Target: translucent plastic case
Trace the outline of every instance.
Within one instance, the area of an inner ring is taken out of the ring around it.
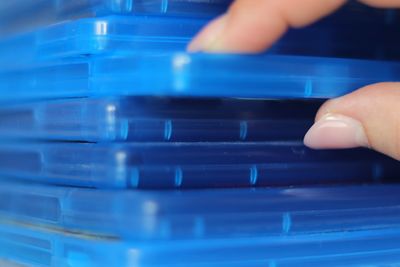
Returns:
[[[159,141],[172,142],[211,142],[297,140],[302,139],[307,130],[312,124],[321,101],[277,101],[217,98],[203,99],[181,98],[143,97],[129,97],[125,98],[89,98],[54,100],[14,104],[5,104],[0,107],[0,138],[21,138],[55,140],[86,141],[96,142],[103,141],[126,141],[155,142]]]
[[[34,31],[2,39],[0,43],[0,66],[7,66],[14,64],[26,64],[39,59],[50,59],[96,55],[121,55],[169,50],[178,51],[184,51],[190,40],[209,20],[191,17],[172,17],[135,15],[137,16],[110,16],[95,18],[90,18],[68,21],[40,28]],[[400,38],[397,33],[399,23],[387,25],[380,23],[357,23],[339,15],[337,17],[329,18],[309,27],[290,31],[267,52],[271,54],[283,54],[294,55],[375,59],[387,59],[392,60],[400,58],[400,53],[397,49],[400,45]],[[14,57],[16,51],[19,55],[18,59]]]
[[[224,12],[232,1],[228,0],[136,0],[133,1],[129,0],[32,0],[28,1],[20,0],[15,0],[11,1],[2,1],[0,4],[0,35],[10,35],[17,32],[38,28],[38,27],[73,19],[92,17],[99,17],[107,15],[122,15],[127,16],[144,15],[178,17],[212,18]]]
[[[118,239],[57,231],[25,225],[12,224],[1,222],[0,227],[0,258],[7,259],[7,262],[0,261],[3,267],[14,267],[29,266],[52,267],[66,266],[71,267],[96,267],[100,266],[117,267],[179,267],[183,266],[206,267],[263,267],[267,266],[292,267],[301,265],[312,266],[344,266],[357,267],[361,265],[386,266],[395,266],[400,260],[400,251],[397,245],[400,240],[399,230],[395,228],[386,230],[364,230],[339,233],[334,232],[320,235],[285,235],[269,237],[235,238],[215,240],[211,239],[205,240],[194,239],[188,242],[184,241],[178,241],[124,242]]]
[[[101,96],[154,96],[209,97],[279,99],[312,98],[328,98],[340,96],[372,83],[390,81],[400,81],[400,63],[394,62],[309,57],[272,55],[256,56],[174,53],[165,52],[152,54],[134,55],[127,57],[94,58],[88,59],[74,60],[70,62],[53,62],[20,69],[0,72],[0,98],[4,100],[18,100],[30,98]]]
[[[254,240],[253,244],[258,245],[256,240],[273,241],[288,236],[292,245],[300,241],[305,237],[317,247],[324,247],[317,244],[326,236],[335,237],[336,241],[344,241],[349,232],[361,237],[365,231],[399,229],[399,185],[378,185],[331,187],[232,189],[164,191],[111,191],[58,187],[50,187],[31,184],[20,184],[2,182],[0,188],[0,218],[11,221],[45,226],[55,230],[63,230],[73,233],[82,233],[131,241],[170,240],[186,240],[187,245],[203,240],[205,246],[211,239],[224,246],[233,245],[232,240]],[[265,252],[277,256],[281,253],[266,250]],[[283,253],[301,253],[292,249]],[[372,249],[373,241],[364,245]],[[181,253],[180,257],[185,258],[190,254]],[[352,246],[345,246],[341,249],[352,249]]]
[[[70,143],[17,143],[0,145],[0,173],[4,175],[37,182],[101,188],[191,188],[224,187],[283,186],[306,184],[328,184],[383,181],[399,178],[400,168],[398,162],[374,152],[362,149],[329,151],[316,151],[307,148],[300,142],[196,142],[172,143],[163,142],[108,144]]]
[[[110,16],[98,18],[92,18],[69,21],[41,28],[35,31],[0,40],[0,66],[4,69],[34,64],[37,60],[66,58],[71,57],[84,57],[92,55],[141,54],[148,51],[152,54],[158,51],[183,51],[192,37],[206,24],[207,20],[191,18],[179,18],[136,16],[129,17]],[[19,53],[19,57],[15,59],[15,52]]]

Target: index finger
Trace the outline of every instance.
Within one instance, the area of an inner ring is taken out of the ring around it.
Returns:
[[[346,2],[346,0],[270,0],[236,0],[231,6],[226,14],[215,20],[205,27],[197,37],[191,43],[188,48],[189,51],[232,52],[259,52],[268,48],[285,33],[288,28],[296,28],[306,26],[333,12]],[[400,7],[400,0],[359,0],[368,5],[378,7]]]
[[[259,52],[271,46],[278,38],[282,36],[289,27],[300,27],[305,26],[334,11],[347,1],[343,0],[271,0],[236,0],[231,6],[226,14],[218,18],[209,24],[193,41],[188,48],[191,51],[230,52]]]

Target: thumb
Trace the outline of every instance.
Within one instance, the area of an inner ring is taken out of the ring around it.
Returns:
[[[371,148],[388,155],[396,159],[400,160],[400,83],[380,83],[365,87],[348,95],[335,99],[327,101],[320,109],[316,117],[316,121],[304,138],[304,143],[311,148],[319,149],[350,148],[362,146]]]

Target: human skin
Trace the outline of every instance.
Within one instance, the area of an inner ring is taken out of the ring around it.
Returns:
[[[315,149],[330,149],[364,147],[368,147],[386,154],[400,161],[400,83],[379,83],[362,88],[345,96],[327,101],[320,109],[316,117],[315,123],[305,136],[304,143],[308,146]],[[345,0],[236,0],[225,14],[210,22],[194,39],[188,47],[190,52],[237,53],[256,53],[266,50],[290,28],[300,28],[311,24],[333,12],[345,3]],[[400,0],[359,0],[365,4],[378,8],[387,7],[400,7]]]

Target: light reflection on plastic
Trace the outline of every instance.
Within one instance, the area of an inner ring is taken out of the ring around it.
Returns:
[[[173,68],[178,71],[183,69],[186,65],[190,64],[191,60],[189,56],[184,54],[177,54],[173,59]]]
[[[98,35],[107,35],[108,33],[108,26],[107,22],[103,21],[98,21],[95,25],[95,34]]]
[[[287,189],[283,191],[283,195],[289,196],[293,196],[298,197],[305,199],[310,199],[328,197],[327,192],[316,190],[315,188],[311,189],[303,188],[297,188],[295,189]]]
[[[144,212],[148,215],[152,215],[156,214],[158,210],[158,206],[157,203],[156,203],[152,201],[146,201],[143,205]]]
[[[187,67],[191,62],[191,60],[189,56],[184,54],[178,54],[173,58],[172,65],[173,72],[175,77],[173,86],[177,91],[181,91],[185,89],[188,85],[188,74]]]
[[[129,249],[127,254],[128,262],[127,266],[132,267],[136,267],[140,265],[140,260],[139,262],[140,256],[140,251],[139,249],[135,249],[131,248],[133,249]]]
[[[125,165],[125,161],[127,157],[126,153],[122,151],[120,151],[116,153],[117,166],[118,165]]]
[[[120,182],[124,183],[127,177],[127,173],[126,164],[127,154],[123,151],[118,151],[116,154],[116,172],[115,179]]]
[[[142,223],[144,226],[144,230],[146,234],[151,233],[153,233],[158,230],[161,230],[161,232],[165,231],[167,233],[163,235],[168,235],[168,231],[169,227],[167,224],[166,227],[162,227],[163,224],[156,215],[159,209],[158,205],[156,202],[152,201],[148,201],[144,202],[142,207],[144,215],[145,216],[142,216],[143,221]]]
[[[107,117],[107,124],[108,122],[110,126],[111,125],[114,124],[116,120],[115,115],[116,109],[115,105],[110,105],[112,104],[108,105],[107,105],[106,109]]]

